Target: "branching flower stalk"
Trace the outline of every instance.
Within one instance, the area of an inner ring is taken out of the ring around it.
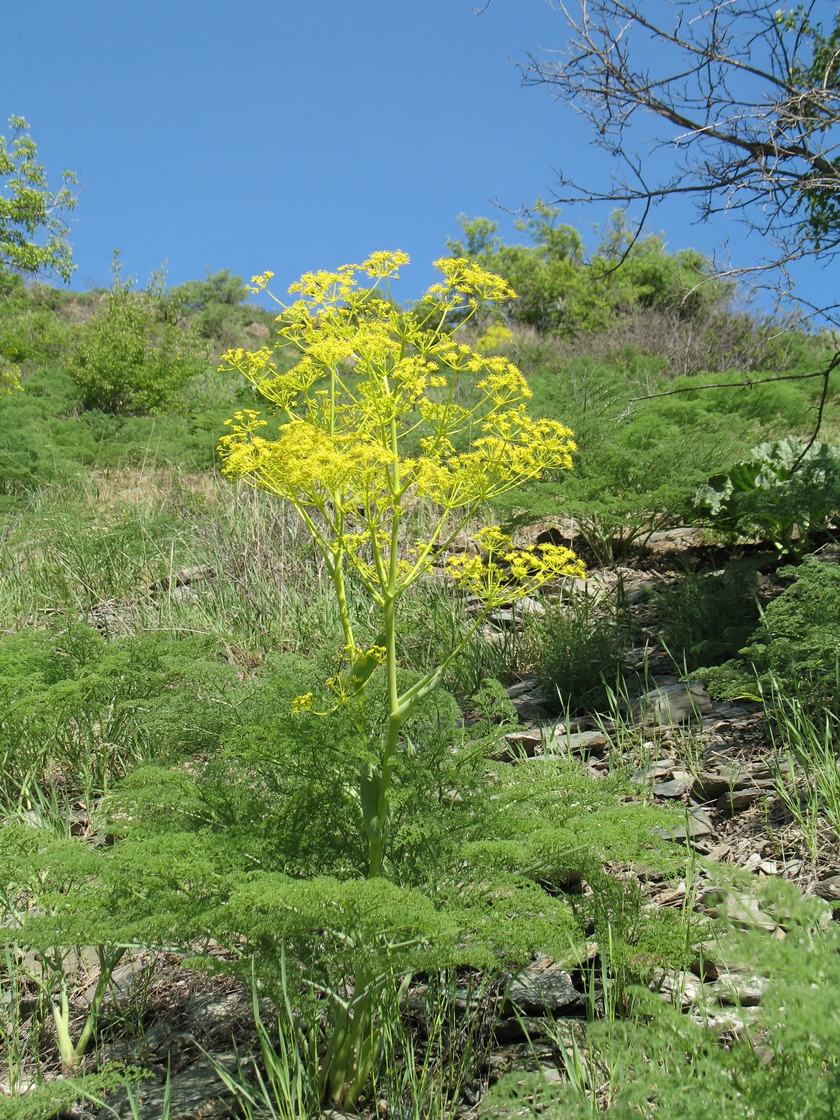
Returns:
[[[381,665],[387,682],[388,722],[376,763],[362,773],[359,788],[368,852],[366,875],[380,876],[387,851],[389,797],[402,727],[412,710],[437,686],[443,674],[495,606],[523,597],[560,575],[582,574],[582,565],[570,550],[552,545],[520,550],[494,526],[478,534],[476,555],[450,557],[445,567],[455,583],[480,597],[483,605],[467,635],[433,669],[402,693],[398,685],[397,641],[400,599],[412,585],[430,573],[435,562],[482,504],[551,470],[572,468],[572,432],[557,421],[530,418],[525,408],[530,392],[522,373],[504,357],[481,354],[459,340],[455,330],[487,305],[516,298],[505,281],[462,258],[435,262],[444,279],[433,285],[413,311],[402,311],[391,298],[390,281],[409,259],[403,252],[377,252],[363,263],[305,275],[290,288],[291,303],[278,302],[277,341],[256,351],[232,350],[224,357],[226,367],[240,371],[271,406],[271,421],[252,409],[236,413],[219,445],[224,473],[289,501],[300,515],[324,559],[338,601],[350,671],[326,682],[337,704],[361,704],[367,683]],[[372,646],[358,647],[345,582],[351,577],[363,586],[379,615],[382,630]],[[405,542],[405,514],[420,501],[435,509],[432,525],[422,540]],[[300,360],[283,373],[276,354],[291,344]],[[251,291],[266,291],[272,273],[253,278]],[[296,700],[297,709],[314,709],[316,698],[311,693]],[[361,287],[358,275],[374,283]]]

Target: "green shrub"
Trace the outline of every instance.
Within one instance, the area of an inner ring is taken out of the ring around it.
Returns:
[[[527,1116],[555,1120],[594,1120],[601,1115],[617,1120],[656,1116],[692,1120],[836,1120],[840,1086],[840,1023],[834,994],[840,979],[840,937],[820,900],[803,901],[792,884],[769,880],[755,892],[763,908],[774,896],[783,903],[788,915],[780,922],[787,936],[780,942],[763,931],[735,931],[727,939],[727,961],[768,980],[759,1008],[695,1007],[690,1015],[664,1002],[659,994],[640,988],[633,993],[633,1013],[622,1021],[609,1014],[590,1024],[569,1044],[568,1023],[558,1022],[550,1034],[557,1044],[566,1076],[551,1083],[543,1074],[510,1073],[482,1103],[481,1117],[490,1120]],[[725,1024],[735,1018],[735,1030]]]
[[[778,574],[793,577],[793,582],[780,596],[769,603],[749,641],[739,652],[739,656],[720,666],[697,670],[708,677],[710,690],[715,694],[727,697],[755,696],[760,685],[769,695],[774,681],[777,690],[793,695],[808,691],[814,704],[822,704],[835,711],[840,711],[839,671],[840,657],[840,565],[807,557],[798,568],[782,568]]]
[[[553,362],[530,376],[535,410],[550,417],[565,415],[579,446],[574,470],[561,483],[554,478],[517,490],[494,504],[509,513],[514,523],[528,523],[546,517],[574,517],[585,540],[599,562],[609,563],[655,529],[679,519],[697,487],[714,471],[733,463],[748,433],[748,425],[710,407],[704,396],[655,399],[628,407],[629,398],[639,392],[629,371],[576,359],[563,367]],[[658,384],[658,374],[648,364],[637,372]]]
[[[14,805],[47,779],[94,797],[141,759],[214,746],[235,715],[225,696],[235,678],[233,671],[216,657],[213,643],[200,638],[177,640],[159,633],[107,642],[94,629],[75,622],[61,632],[27,631],[0,639],[0,804]]]
[[[174,290],[174,294],[186,309],[203,310],[212,305],[238,306],[248,301],[249,291],[241,276],[231,274],[230,269],[219,270],[214,274],[207,268],[205,280],[187,281]]]
[[[759,608],[756,596],[755,565],[743,561],[730,563],[723,571],[684,574],[677,586],[657,596],[661,625],[668,648],[677,663],[690,671],[701,665],[712,665],[734,656],[749,638],[759,619]]]
[[[710,281],[707,261],[696,251],[666,252],[663,238],[652,235],[638,242],[618,215],[612,218],[596,252],[587,257],[580,233],[571,226],[559,224],[559,208],[537,200],[528,219],[517,223],[518,229],[529,234],[531,244],[506,245],[498,235],[498,223],[484,218],[459,218],[465,239],[446,242],[449,253],[470,259],[507,280],[518,296],[507,309],[512,320],[567,337],[605,329],[617,315],[635,308],[675,311],[681,318],[696,319],[712,308],[726,303],[731,293],[723,283]]]
[[[70,371],[82,389],[86,406],[110,413],[141,415],[161,412],[172,406],[178,393],[199,369],[206,355],[195,334],[179,323],[179,305],[166,297],[161,274],[151,277],[147,292],[135,293],[131,282],[121,280],[118,258],[115,262],[113,284],[103,305],[90,321],[80,328],[78,345],[70,363]]]
[[[70,325],[52,309],[40,303],[33,293],[26,289],[21,283],[20,287],[0,292],[0,353],[6,360],[19,366],[25,371],[38,366],[52,364],[66,356],[72,344],[72,335]]]
[[[240,276],[232,275],[228,268],[212,274],[208,268],[205,280],[190,281],[174,289],[171,295],[181,306],[195,332],[202,338],[209,340],[222,351],[253,344],[254,333],[247,330],[256,323],[261,331],[273,328],[274,315],[264,309],[248,303],[249,290]]]

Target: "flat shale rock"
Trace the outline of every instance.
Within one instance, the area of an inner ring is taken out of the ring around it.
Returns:
[[[553,1028],[555,1020],[544,1015],[534,1016],[525,1016],[521,1014],[499,1019],[496,1023],[493,1033],[495,1047],[505,1047],[527,1040],[531,1043],[545,1036],[549,1030]]]
[[[717,981],[706,985],[706,991],[720,1006],[743,1007],[755,1007],[760,1005],[763,994],[769,984],[766,978],[758,976],[747,977],[729,974],[724,974]]]
[[[528,679],[514,683],[507,687],[505,691],[508,697],[512,700],[536,689],[537,685],[536,679]]]
[[[692,794],[696,801],[711,802],[730,795],[736,791],[742,791],[755,786],[752,777],[748,774],[740,770],[737,766],[723,764],[712,770],[704,770],[698,774],[693,784]]]
[[[690,807],[681,824],[676,824],[671,828],[654,829],[661,838],[682,842],[702,839],[714,835],[715,830],[711,820],[705,812],[699,807]]]
[[[654,785],[653,792],[655,796],[668,799],[677,799],[682,797],[690,791],[692,784],[690,780],[680,779],[675,779]]]
[[[546,742],[545,750],[547,754],[558,753],[592,753],[601,754],[609,744],[609,740],[603,732],[596,730],[553,734]]]
[[[634,706],[639,717],[644,723],[662,728],[679,726],[688,722],[698,720],[712,709],[712,702],[702,683],[696,682],[686,683],[676,683],[659,685],[641,696]]]
[[[170,1078],[170,1103],[169,1120],[225,1120],[238,1114],[234,1097],[223,1084],[208,1058],[204,1058]],[[134,1114],[126,1089],[120,1090],[96,1115],[96,1120],[130,1120],[136,1115],[137,1120],[160,1120],[164,1115],[165,1081],[138,1082],[131,1090],[139,1106]],[[214,1061],[232,1072],[237,1069],[237,1057],[230,1053],[212,1054]]]
[[[670,971],[658,970],[649,986],[654,991],[658,992],[665,1001],[682,1010],[686,1010],[697,1002],[704,987],[703,981],[689,971]]]
[[[748,809],[766,795],[762,789],[747,789],[745,790],[735,790],[726,793],[719,797],[715,803],[717,809],[730,816]]]
[[[835,874],[815,884],[813,889],[813,893],[831,904],[834,910],[840,907],[840,874]]]
[[[555,702],[548,697],[529,694],[525,694],[518,697],[511,698],[519,720],[523,723],[542,722],[550,720]]]
[[[567,970],[547,958],[540,958],[518,974],[508,989],[506,1005],[526,1016],[560,1015],[584,1011],[584,995],[576,989]]]
[[[196,993],[189,1000],[185,1009],[185,1019],[184,1030],[196,1036],[206,1049],[230,1047],[238,1028],[251,1021],[251,999],[248,992],[237,990],[218,993]]]
[[[493,750],[488,757],[495,761],[512,762],[525,757],[530,758],[542,752],[543,736],[539,728],[533,728],[525,730],[507,733],[504,737],[504,744]]]
[[[675,758],[669,758],[649,762],[641,769],[636,770],[630,780],[637,784],[644,784],[648,782],[671,777],[677,763]],[[644,746],[652,748],[653,743]]]

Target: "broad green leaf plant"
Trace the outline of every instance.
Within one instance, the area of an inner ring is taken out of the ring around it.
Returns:
[[[506,357],[482,355],[460,341],[456,330],[487,305],[515,298],[506,281],[461,258],[435,262],[444,279],[431,287],[414,311],[400,311],[391,296],[390,282],[409,258],[402,252],[377,252],[363,263],[305,275],[289,289],[294,298],[277,317],[277,343],[252,352],[230,350],[224,361],[247,379],[271,406],[271,421],[252,409],[237,413],[220,445],[224,474],[283,498],[295,507],[323,558],[339,604],[349,670],[327,682],[336,704],[362,704],[366,685],[380,666],[386,677],[388,716],[377,763],[360,776],[360,797],[368,848],[367,877],[380,876],[387,853],[389,795],[402,726],[415,707],[438,685],[442,675],[494,607],[521,598],[561,575],[582,575],[582,565],[569,549],[551,545],[519,549],[495,526],[477,533],[475,552],[450,556],[444,565],[454,584],[480,597],[482,606],[464,640],[443,655],[440,664],[401,693],[398,684],[397,643],[400,599],[425,576],[484,503],[552,470],[572,468],[572,432],[558,421],[530,417],[525,408],[530,392],[522,374]],[[366,649],[357,644],[347,591],[350,579],[362,586],[379,617],[380,633]],[[432,510],[431,524],[421,540],[405,540],[408,513],[420,502]],[[296,348],[300,360],[284,373],[276,358],[276,346]],[[307,693],[295,702],[300,709],[313,709],[317,698]],[[266,290],[271,272],[252,279],[253,291]]]
[[[771,542],[779,552],[798,558],[808,549],[813,533],[822,528],[840,511],[840,449],[817,440],[806,442],[794,435],[780,440],[763,443],[751,449],[747,457],[736,464],[726,473],[715,476],[696,491],[689,515],[695,523],[708,525],[716,530],[733,534],[760,535]]]

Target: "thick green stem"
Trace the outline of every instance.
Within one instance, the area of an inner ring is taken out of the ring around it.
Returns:
[[[82,1031],[77,1042],[73,1044],[70,1032],[70,1011],[66,977],[63,973],[63,961],[57,956],[56,969],[62,973],[60,987],[59,1004],[52,1003],[52,1013],[63,1067],[66,1072],[71,1073],[76,1071],[86,1051],[95,1028],[113,971],[124,955],[126,950],[121,948],[110,952],[103,946],[99,946],[97,950],[99,965],[99,975],[96,987]]]
[[[384,589],[383,628],[385,639],[385,665],[387,682],[388,720],[386,736],[379,767],[375,825],[369,837],[368,879],[378,877],[381,873],[387,835],[389,798],[401,727],[406,717],[400,709],[400,699],[397,682],[396,607],[399,596],[399,550],[401,482],[399,464],[399,435],[396,420],[392,420],[390,434],[391,447],[394,454],[394,461],[389,470],[393,506],[388,563],[388,586]]]
[[[355,648],[352,622],[347,597],[342,553],[338,551],[329,569],[330,574],[336,593],[346,647],[350,650]]]
[[[335,1001],[330,1016],[330,1036],[326,1052],[322,1061],[320,1077],[320,1092],[322,1103],[331,1103],[341,1108],[352,1107],[369,1080],[375,1059],[374,1016],[374,990],[377,982],[360,967],[354,978],[354,997],[347,1003]]]
[[[386,601],[384,610],[385,660],[389,717],[385,741],[379,767],[376,813],[376,823],[369,840],[368,878],[375,878],[381,874],[388,824],[389,796],[401,728],[406,716],[400,711],[400,700],[397,683],[396,636],[396,596],[390,596]]]

